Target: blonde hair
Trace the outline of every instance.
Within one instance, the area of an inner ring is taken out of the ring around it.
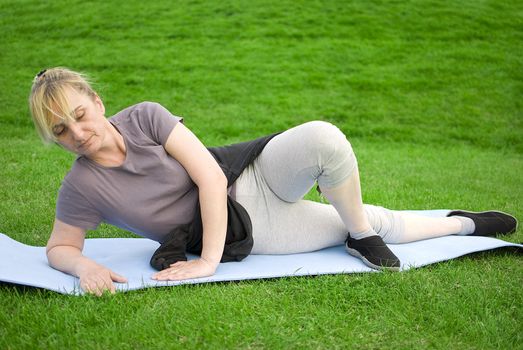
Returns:
[[[69,122],[74,121],[74,112],[72,113],[70,104],[66,96],[66,89],[71,88],[80,93],[84,93],[94,99],[98,95],[93,89],[87,76],[81,73],[60,67],[43,70],[34,77],[29,99],[29,104],[31,115],[37,131],[44,143],[49,143],[56,142],[56,137],[52,130],[52,126],[53,116]]]

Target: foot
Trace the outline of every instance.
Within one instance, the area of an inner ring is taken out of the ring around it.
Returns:
[[[346,241],[345,244],[347,252],[351,255],[359,258],[368,266],[374,269],[380,270],[399,271],[400,267],[400,261],[385,244],[380,236],[375,235],[356,240],[349,236]]]
[[[518,222],[517,222],[516,218],[506,213],[495,211],[475,212],[458,210],[456,211],[452,211],[446,216],[460,216],[472,219],[475,225],[475,231],[469,235],[482,236],[496,236],[496,234],[508,234],[516,231]]]

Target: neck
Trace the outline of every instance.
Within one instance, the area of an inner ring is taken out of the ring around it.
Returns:
[[[126,156],[126,150],[125,143],[123,137],[117,129],[107,120],[106,126],[105,135],[102,146],[99,151],[94,154],[89,158],[95,162],[101,165],[108,167],[116,167],[121,165],[124,163]]]

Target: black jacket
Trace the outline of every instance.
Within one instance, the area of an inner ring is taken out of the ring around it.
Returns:
[[[199,202],[197,204],[195,215],[191,223],[179,226],[168,234],[158,249],[154,252],[150,262],[151,266],[158,270],[163,270],[179,260],[187,261],[186,251],[195,254],[201,254],[203,229]],[[240,261],[250,254],[253,244],[251,221],[246,209],[228,195],[227,202],[227,211],[228,215],[226,239],[221,262]],[[222,169],[228,181],[227,187],[231,186],[245,169],[261,152],[267,143],[279,132],[250,141],[220,147],[208,148]]]

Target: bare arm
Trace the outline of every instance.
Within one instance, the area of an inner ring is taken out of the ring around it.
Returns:
[[[85,230],[65,223],[56,218],[52,233],[47,245],[46,250],[48,261],[50,266],[56,269],[80,278],[80,285],[83,290],[100,295],[105,290],[110,290],[113,294],[116,290],[112,281],[122,282],[126,282],[126,279],[92,260],[82,255],[85,236]]]
[[[184,167],[193,181],[198,186],[203,228],[203,244],[201,258],[209,267],[207,269],[203,266],[195,266],[191,271],[191,262],[179,262],[175,264],[178,268],[165,270],[156,274],[154,278],[162,279],[168,275],[171,277],[164,279],[179,279],[201,277],[213,274],[221,259],[225,243],[227,222],[227,180],[220,167],[211,154],[194,134],[186,127],[182,123],[178,123],[169,136],[165,145],[166,151]],[[193,265],[200,264],[202,262],[194,262]]]

